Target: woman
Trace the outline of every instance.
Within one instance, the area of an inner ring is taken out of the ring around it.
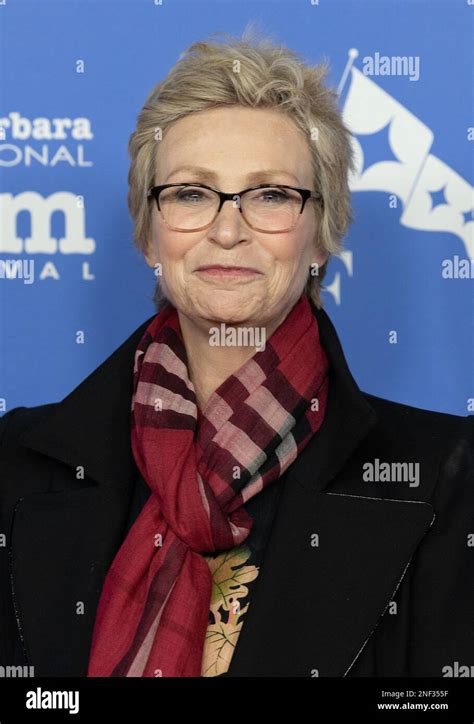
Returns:
[[[34,666],[35,675],[128,676],[444,676],[457,664],[474,665],[474,604],[472,419],[424,411],[361,393],[349,371],[335,331],[320,302],[321,284],[330,255],[338,252],[351,219],[348,173],[352,167],[350,139],[337,108],[336,95],[323,84],[326,67],[305,65],[295,53],[268,42],[231,41],[227,43],[195,43],[147,98],[130,141],[129,203],[137,245],[159,276],[156,311],[97,369],[60,403],[12,410],[2,418],[1,553],[1,664]]]

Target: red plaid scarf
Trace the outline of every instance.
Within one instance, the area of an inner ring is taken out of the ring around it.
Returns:
[[[156,315],[146,330],[136,350],[132,404],[132,448],[136,464],[152,492],[120,548],[106,576],[97,612],[87,676],[200,677],[205,634],[208,628],[212,581],[209,565],[201,554],[227,550],[245,541],[253,523],[243,504],[284,473],[323,423],[328,393],[328,362],[319,340],[318,326],[305,293],[267,341],[264,349],[259,351],[213,393],[200,414],[197,407],[194,388],[188,376],[187,358],[176,309],[171,306]]]

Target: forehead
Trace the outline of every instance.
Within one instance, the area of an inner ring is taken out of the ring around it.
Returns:
[[[237,106],[210,109],[193,113],[177,121],[168,128],[158,147],[156,166],[160,181],[164,183],[183,172],[190,172],[192,167],[200,167],[203,183],[207,172],[209,181],[226,176],[245,178],[257,183],[268,180],[260,177],[267,169],[287,175],[286,183],[310,183],[312,176],[311,155],[308,141],[303,133],[287,115],[273,109],[254,109]]]

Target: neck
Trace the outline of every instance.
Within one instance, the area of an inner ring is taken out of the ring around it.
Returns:
[[[240,346],[210,345],[211,329],[220,328],[220,322],[205,320],[196,321],[183,314],[178,310],[179,321],[188,360],[188,372],[195,390],[198,407],[202,410],[214,391],[230,376],[243,366],[260,348],[250,345]],[[271,335],[287,315],[286,310],[281,317],[270,324],[262,325],[264,340],[268,340]],[[225,325],[236,329],[249,326],[243,322],[235,325]]]

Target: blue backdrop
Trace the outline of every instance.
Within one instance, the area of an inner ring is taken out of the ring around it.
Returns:
[[[0,0],[1,88],[0,107],[0,411],[61,400],[97,366],[154,310],[151,300],[156,277],[132,246],[132,226],[126,206],[128,161],[127,142],[147,93],[167,72],[187,46],[217,30],[240,36],[249,20],[314,63],[327,57],[331,64],[330,84],[339,88],[341,109],[353,135],[358,168],[351,180],[355,221],[345,241],[346,253],[331,262],[326,281],[325,306],[340,335],[351,370],[362,390],[419,407],[462,415],[474,411],[472,270],[474,256],[473,209],[473,54],[474,0],[191,0],[34,0]]]

